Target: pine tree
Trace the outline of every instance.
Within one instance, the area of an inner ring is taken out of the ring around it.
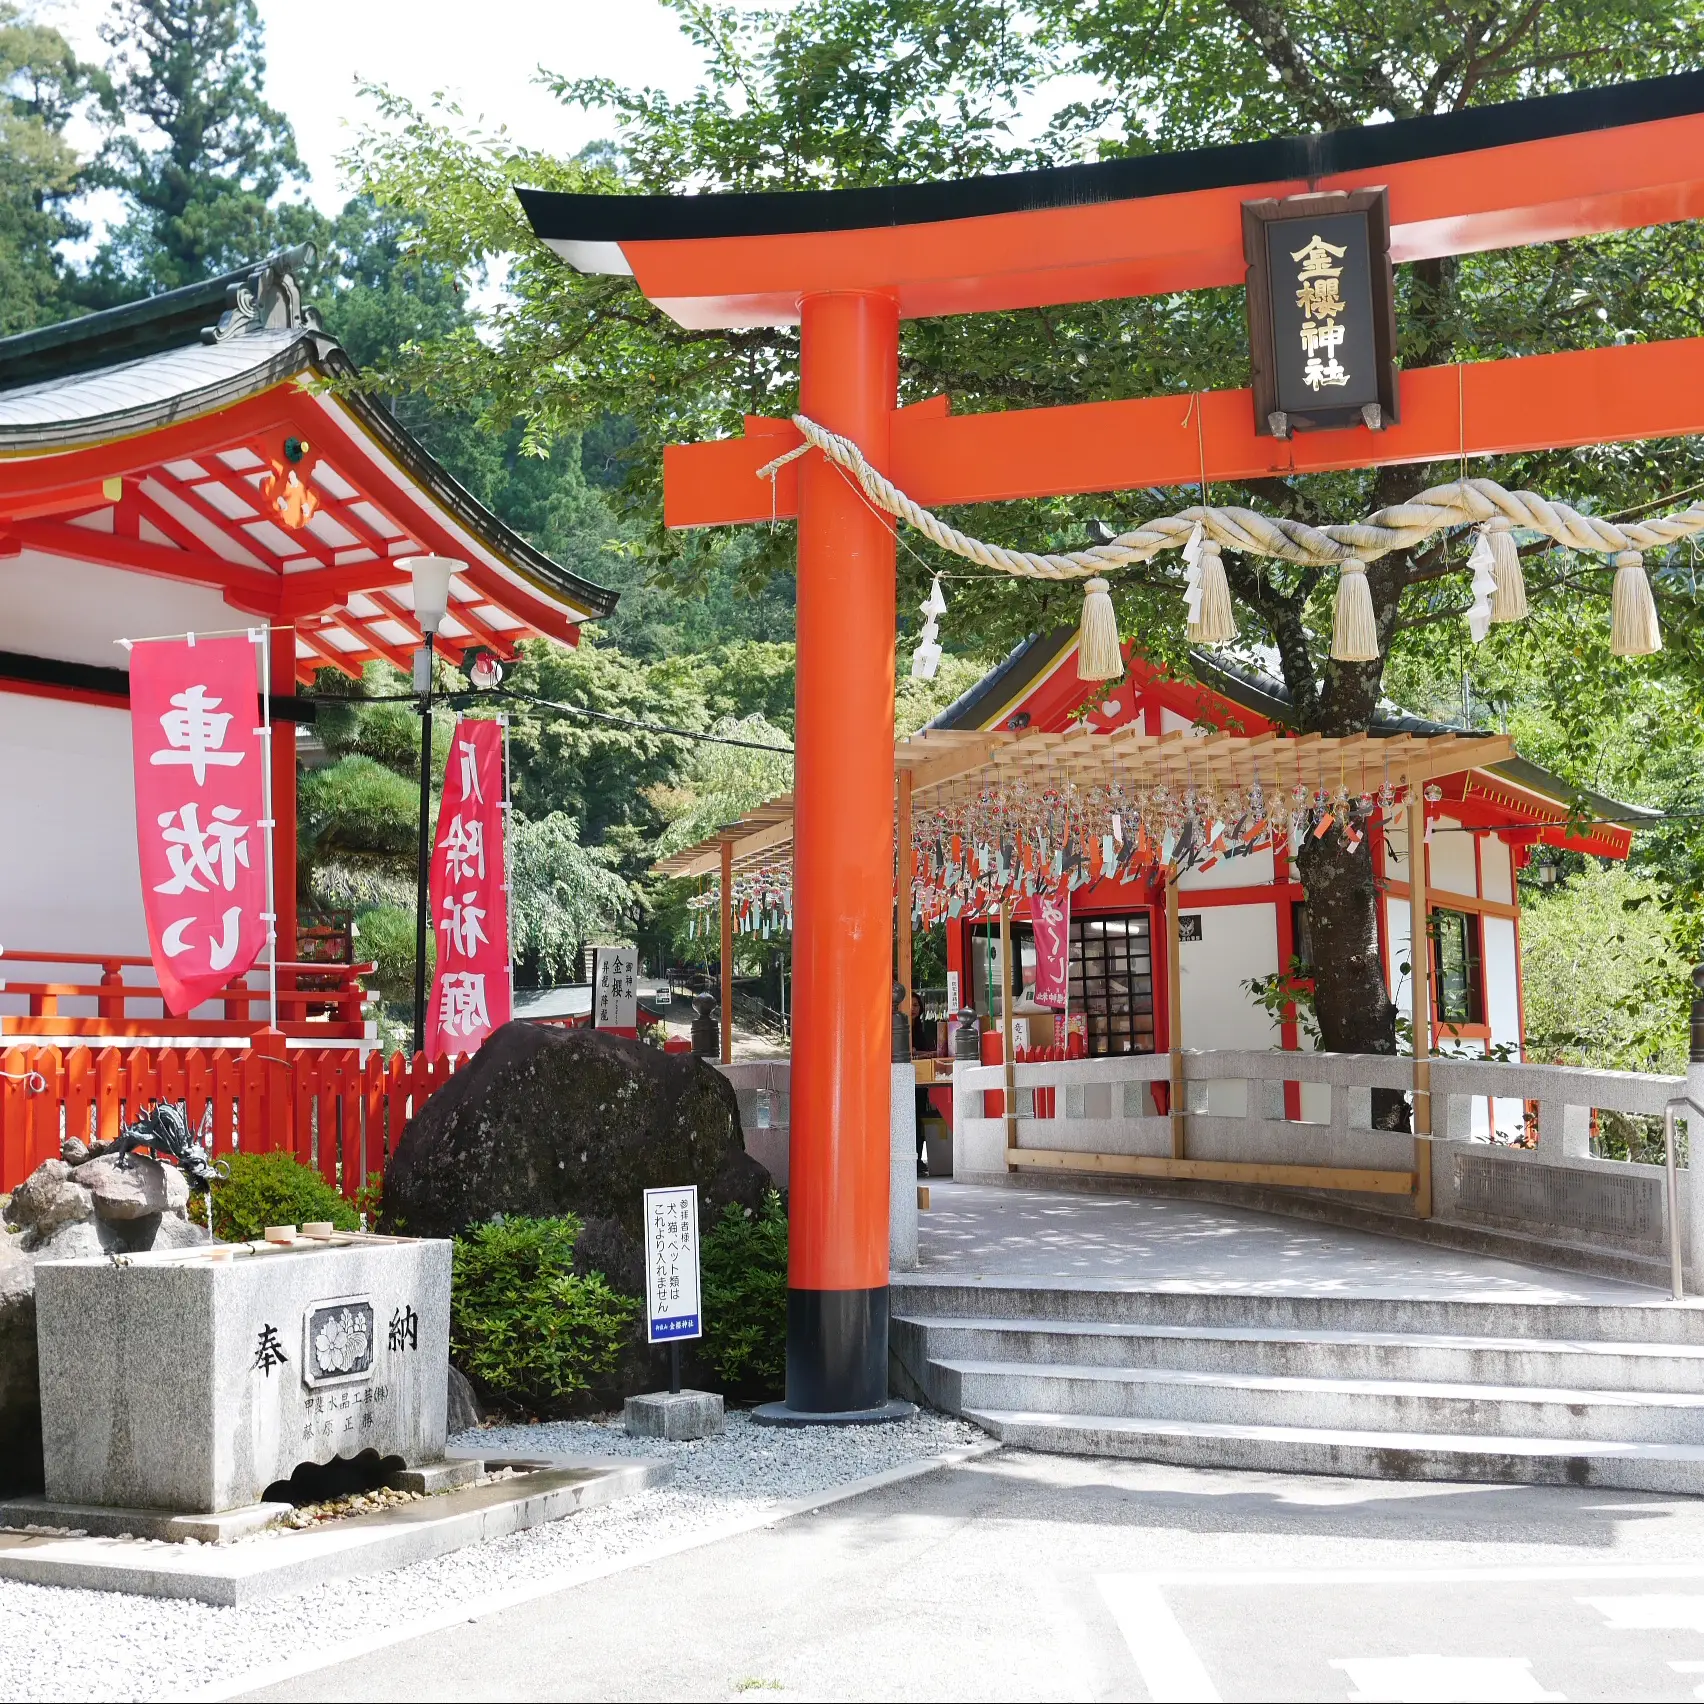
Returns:
[[[289,120],[263,99],[265,68],[263,30],[255,0],[116,0],[100,35],[111,47],[111,128],[93,179],[122,193],[131,212],[102,251],[90,281],[96,293],[118,297],[177,286],[239,266],[309,232],[323,222],[305,205],[274,206],[274,197],[304,176]]]

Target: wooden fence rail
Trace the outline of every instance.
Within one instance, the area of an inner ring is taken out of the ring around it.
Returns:
[[[108,1141],[156,1101],[185,1101],[192,1126],[212,1107],[213,1153],[289,1151],[352,1201],[370,1174],[383,1173],[408,1121],[455,1070],[455,1061],[370,1055],[362,1065],[354,1048],[286,1049],[282,1036],[261,1036],[242,1050],[13,1047],[0,1053],[0,1194],[14,1189],[42,1160],[58,1156],[63,1137]]]

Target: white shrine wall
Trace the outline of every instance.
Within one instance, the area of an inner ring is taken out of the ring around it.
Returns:
[[[198,631],[209,633],[241,628],[247,618],[229,606],[215,589],[25,550],[15,558],[0,558],[0,650],[108,668],[128,668],[127,654],[118,640]]]
[[[46,696],[0,680],[0,761],[15,785],[0,857],[0,981],[99,981],[94,968],[33,966],[25,955],[31,950],[147,957],[149,950],[141,898],[129,712],[121,708]],[[25,550],[18,557],[0,557],[0,651],[112,669],[128,669],[128,652],[116,641],[196,631],[210,633],[243,627],[246,620],[213,589]],[[23,997],[0,994],[0,1011],[20,1015],[28,1009]],[[132,967],[124,975],[131,986],[152,986],[152,969]],[[91,1002],[64,1002],[65,1015],[94,1015]]]
[[[0,835],[0,974],[19,976],[21,950],[147,955],[148,945],[142,912],[129,711],[0,690],[0,763],[20,788],[8,813],[13,832]],[[28,980],[86,980],[81,972],[29,973]]]

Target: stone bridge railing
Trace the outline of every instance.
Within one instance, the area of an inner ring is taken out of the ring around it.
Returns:
[[[1333,1194],[1403,1214],[1531,1237],[1629,1259],[1657,1276],[1671,1259],[1669,1186],[1663,1165],[1595,1158],[1590,1150],[1593,1128],[1604,1111],[1658,1119],[1687,1093],[1687,1078],[1438,1057],[1429,1061],[1432,1132],[1424,1137],[1373,1127],[1374,1090],[1413,1107],[1414,1061],[1403,1058],[1268,1051],[1185,1052],[1104,1059],[1014,1064],[1010,1069],[1011,1113],[1006,1065],[955,1067],[954,1172],[965,1180],[1025,1172],[1163,1178]],[[1677,1185],[1682,1250],[1704,1289],[1704,1169]],[[1692,1096],[1704,1104],[1704,1080]]]

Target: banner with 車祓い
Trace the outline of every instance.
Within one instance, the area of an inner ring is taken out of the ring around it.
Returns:
[[[429,1058],[473,1053],[492,1030],[509,1020],[511,1013],[505,849],[503,725],[495,719],[463,719],[457,722],[446,770],[430,872],[430,901],[437,956],[424,1045]]]
[[[181,1017],[250,969],[267,943],[264,756],[255,641],[241,637],[137,641],[130,650],[130,700],[141,883],[151,956],[170,1013]]]

